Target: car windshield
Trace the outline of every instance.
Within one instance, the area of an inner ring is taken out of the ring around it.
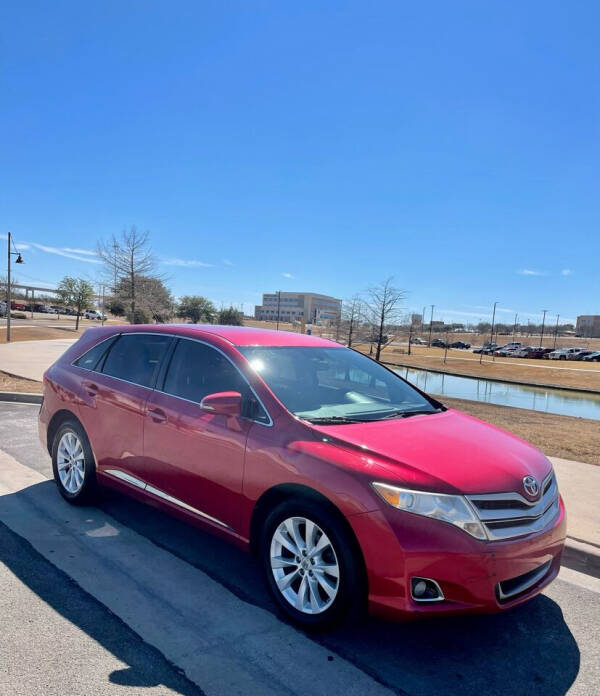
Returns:
[[[239,348],[252,366],[287,409],[300,418],[315,422],[334,422],[347,423],[438,412],[441,406],[422,395],[397,375],[363,355],[347,348],[338,347],[276,347],[251,346]]]

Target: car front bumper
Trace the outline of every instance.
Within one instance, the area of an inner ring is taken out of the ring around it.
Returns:
[[[473,612],[498,612],[524,602],[537,594],[558,575],[566,533],[566,519],[564,505],[560,498],[559,513],[545,529],[538,533],[503,542],[481,542],[452,525],[389,508],[353,516],[349,519],[363,551],[369,586],[369,609],[372,614],[389,618],[409,618],[421,615],[448,615]],[[429,578],[437,582],[445,597],[440,601],[417,601],[411,596],[410,581],[412,577]]]

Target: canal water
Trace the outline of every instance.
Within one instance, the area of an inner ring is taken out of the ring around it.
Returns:
[[[397,372],[423,391],[431,394],[472,400],[507,406],[531,409],[537,411],[600,420],[600,393],[585,393],[567,390],[511,384],[492,380],[442,374],[414,368],[397,368]]]

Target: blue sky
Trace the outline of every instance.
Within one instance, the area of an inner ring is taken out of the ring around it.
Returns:
[[[543,307],[564,317],[600,312],[600,80],[600,5],[595,2],[335,2],[181,2],[122,1],[46,3],[10,0],[2,5],[2,80],[0,202],[0,236],[10,231],[27,247],[18,275],[24,281],[53,283],[67,273],[96,277],[95,241],[133,224],[151,233],[153,246],[175,294],[197,293],[250,310],[264,290],[309,290],[347,297],[390,275],[408,292],[407,310],[436,304],[436,318],[480,320],[496,299],[506,318],[514,311],[533,319]]]

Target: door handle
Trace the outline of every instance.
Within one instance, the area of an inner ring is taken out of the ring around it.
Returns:
[[[154,422],[159,423],[165,423],[167,420],[167,415],[162,409],[158,408],[149,408],[148,413]]]
[[[92,397],[96,397],[98,394],[99,390],[98,386],[94,383],[90,382],[84,382],[83,386],[87,394]]]

